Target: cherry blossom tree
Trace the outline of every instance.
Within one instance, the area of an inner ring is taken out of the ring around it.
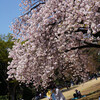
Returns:
[[[81,49],[87,48],[90,47],[94,47],[99,48],[100,46],[98,42],[100,39],[100,0],[22,0],[22,2],[20,5],[24,10],[23,15],[16,19],[14,23],[12,23],[12,27],[14,40],[14,45],[12,49],[11,49],[9,53],[9,57],[14,59],[12,61],[8,67],[8,79],[10,78],[14,78],[20,82],[23,82],[27,84],[32,83],[33,83],[33,85],[37,87],[40,85],[44,87],[46,87],[51,80],[50,77],[55,78],[55,76],[54,72],[57,68],[62,73],[66,73],[68,69],[69,70],[73,73],[73,77],[78,75],[82,77],[87,77],[87,74],[88,70],[86,66],[87,61],[85,55],[82,55],[82,53]]]

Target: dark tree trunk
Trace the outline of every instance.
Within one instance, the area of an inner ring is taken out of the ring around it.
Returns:
[[[9,86],[9,100],[17,100],[16,95],[16,89],[18,85],[18,83],[10,83]]]

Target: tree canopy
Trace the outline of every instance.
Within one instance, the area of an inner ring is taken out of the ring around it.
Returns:
[[[82,55],[82,51],[79,50],[81,49],[91,47],[93,47],[100,48],[100,44],[99,46],[98,42],[100,39],[100,1],[98,0],[37,0],[22,0],[22,4],[20,4],[25,10],[24,9],[24,14],[17,19],[15,21],[12,25],[12,29],[14,34],[14,38],[15,40],[13,48],[10,50],[9,57],[14,58],[8,67],[8,78],[14,78],[19,81],[27,84],[32,83],[37,87],[41,84],[45,88],[51,80],[51,78],[54,79],[55,77],[54,71],[58,68],[61,73],[64,73],[65,69],[68,70],[72,71],[73,75],[73,77],[78,75],[86,79],[88,70],[86,66],[87,60],[85,55]]]
[[[8,83],[6,79],[7,79],[7,71],[8,61],[12,61],[10,60],[12,59],[8,58],[8,53],[9,55],[8,51],[9,47],[11,50],[13,43],[11,40],[12,38],[11,34],[6,35],[8,36],[2,35],[0,35],[0,87],[1,85],[0,90],[0,95],[4,95],[9,91],[8,88]]]

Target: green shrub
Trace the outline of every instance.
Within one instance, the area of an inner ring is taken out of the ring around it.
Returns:
[[[8,99],[7,95],[3,96],[0,96],[0,100],[8,100]]]

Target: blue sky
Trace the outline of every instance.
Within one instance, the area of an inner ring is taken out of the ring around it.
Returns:
[[[3,34],[5,34],[12,33],[12,32],[9,27],[10,25],[11,27],[11,22],[13,22],[15,18],[16,18],[21,15],[21,11],[18,9],[20,9],[19,4],[21,1],[22,0],[0,0],[0,35]]]

